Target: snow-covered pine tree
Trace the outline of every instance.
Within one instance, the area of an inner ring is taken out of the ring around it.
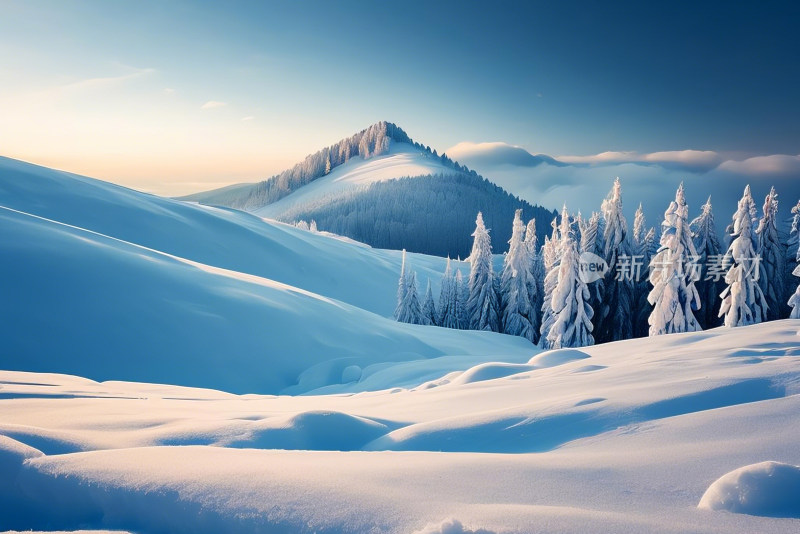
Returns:
[[[709,270],[709,266],[718,265],[722,258],[722,250],[717,236],[711,201],[711,196],[703,206],[701,214],[690,223],[694,245],[698,256],[697,261],[699,272],[699,279],[695,283],[701,302],[701,307],[695,314],[702,328],[707,329],[720,326],[722,322],[719,318],[719,310],[721,302],[719,295],[724,289],[725,284],[722,277]]]
[[[317,225],[316,221],[312,219],[309,225],[309,230],[314,233],[317,233],[318,231]]]
[[[762,290],[757,279],[760,274],[756,246],[756,237],[753,232],[753,220],[750,208],[753,202],[749,185],[748,185],[733,217],[731,242],[725,256],[725,265],[729,267],[725,279],[727,286],[721,295],[722,300],[719,314],[724,317],[724,326],[733,327],[759,323],[766,319],[768,306]]]
[[[795,291],[797,283],[793,275],[800,262],[800,199],[797,204],[791,208],[791,216],[788,222],[789,230],[787,240],[786,266],[785,287],[785,295],[792,295]]]
[[[500,279],[503,314],[502,321],[503,333],[524,337],[533,342],[535,338],[534,327],[529,318],[531,314],[531,303],[529,299],[529,291],[531,286],[535,287],[535,282],[530,280],[531,270],[530,260],[527,249],[524,243],[524,236],[526,228],[521,219],[522,209],[517,209],[513,222],[512,235],[509,241],[509,249],[504,258],[503,268]]]
[[[592,333],[593,326],[591,320],[593,312],[587,301],[589,297],[589,291],[587,286],[580,276],[580,257],[571,227],[567,223],[560,246],[562,253],[558,268],[557,283],[551,297],[551,305],[555,319],[547,335],[547,347],[555,349],[559,348],[588,346],[594,344]]]
[[[428,279],[427,284],[426,292],[422,308],[422,324],[435,326],[438,325],[438,320],[436,308],[434,303],[430,279]]]
[[[438,310],[439,314],[437,324],[442,327],[456,329],[460,328],[457,306],[457,292],[456,281],[452,272],[451,261],[448,256],[445,272],[442,278],[439,299],[439,303]]]
[[[500,301],[496,289],[495,277],[493,271],[491,242],[488,229],[484,226],[483,215],[479,212],[476,219],[476,228],[472,235],[474,238],[472,251],[470,257],[469,296],[467,307],[471,329],[501,332]]]
[[[456,313],[458,320],[459,328],[465,330],[470,329],[470,324],[467,309],[467,305],[469,298],[469,285],[463,278],[461,271],[457,269],[455,275],[455,289],[454,293],[456,300]]]
[[[536,232],[536,223],[535,219],[531,219],[526,226],[525,238],[524,243],[529,264],[530,273],[528,279],[528,299],[531,306],[528,318],[533,328],[534,334],[533,343],[538,345],[540,332],[543,288],[544,276],[544,269]]]
[[[646,228],[646,221],[641,202],[635,213],[632,242],[632,253],[640,267],[634,274],[633,287],[634,291],[633,322],[632,329],[634,337],[646,337],[648,333],[648,326],[647,319],[653,309],[647,299],[649,291],[648,268],[651,260],[654,236],[654,230]]]
[[[763,204],[763,214],[756,231],[758,235],[758,242],[757,253],[761,256],[759,282],[768,306],[767,313],[765,320],[775,320],[788,316],[788,310],[785,303],[785,292],[786,249],[779,237],[777,225],[778,205],[778,196],[773,186]]]
[[[401,317],[405,317],[406,312],[403,307],[406,301],[406,296],[408,292],[406,270],[406,252],[403,248],[401,263],[401,270],[398,282],[398,287],[396,295],[396,306],[393,314],[396,321],[401,322]]]
[[[791,308],[790,317],[792,319],[800,319],[800,284],[799,284],[793,295],[789,298],[788,304]],[[793,273],[794,276],[800,277],[800,266],[799,264]]]
[[[581,230],[581,240],[579,250],[581,254],[586,253],[590,253],[602,258],[604,255],[603,227],[601,215],[597,212],[593,212],[589,218],[583,220],[583,226]],[[602,306],[604,291],[604,280],[601,278],[588,284],[590,295],[589,303],[593,310],[599,310]],[[594,324],[598,321],[599,316],[596,312],[593,318]]]
[[[551,222],[552,232],[551,236],[546,236],[544,244],[542,248],[542,254],[544,271],[542,317],[540,329],[540,343],[541,347],[546,349],[550,348],[548,338],[549,331],[555,319],[552,307],[552,293],[557,284],[558,278],[558,265],[560,258],[560,238],[558,230],[557,218]]]
[[[571,227],[573,232],[573,238],[576,243],[576,247],[578,248],[578,252],[580,253],[580,244],[582,240],[582,234],[583,228],[585,224],[584,220],[580,211],[578,211],[577,215],[572,218],[572,223]]]
[[[649,334],[649,329],[648,318],[652,312],[653,308],[648,299],[650,288],[649,281],[651,260],[656,254],[660,245],[656,236],[656,228],[650,227],[645,235],[640,251],[642,258],[642,270],[640,283],[642,287],[641,299],[635,319],[634,333],[635,337],[647,337]]]
[[[699,296],[692,280],[693,273],[686,267],[686,263],[696,256],[688,220],[688,207],[686,201],[682,182],[676,193],[676,197],[665,212],[659,249],[651,261],[650,283],[653,287],[648,296],[648,302],[654,306],[648,320],[650,336],[673,333],[699,331],[701,328],[693,312],[701,307]]]
[[[633,338],[633,280],[628,276],[618,276],[618,267],[622,266],[621,261],[627,261],[631,266],[633,261],[631,248],[627,233],[627,222],[622,212],[621,191],[620,179],[616,178],[611,191],[602,204],[601,209],[605,223],[604,238],[604,259],[609,267],[604,276],[604,290],[603,303],[600,310],[594,310],[601,315],[596,321],[598,326],[593,333],[599,343]]]
[[[401,272],[400,279],[398,283],[397,300],[397,304],[394,315],[395,319],[399,322],[415,324],[423,324],[422,314],[417,292],[416,283],[416,274],[408,268],[406,264],[406,252],[404,249],[402,255]]]

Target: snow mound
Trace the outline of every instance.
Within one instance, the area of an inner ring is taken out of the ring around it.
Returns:
[[[249,439],[233,443],[237,447],[294,450],[312,450],[349,451],[361,449],[365,444],[385,434],[390,430],[386,425],[370,419],[334,411],[311,411],[298,414],[277,422],[266,421],[261,429],[254,432]]]
[[[530,359],[528,363],[538,368],[547,368],[565,364],[570,362],[589,358],[590,355],[582,351],[575,349],[558,349],[540,353]]]
[[[724,475],[713,483],[704,494],[698,505],[699,509],[720,510],[758,516],[800,518],[800,466],[771,461],[767,461],[742,467]]]
[[[534,370],[535,366],[523,364],[496,363],[492,362],[473,367],[463,373],[457,378],[452,381],[453,384],[466,384],[502,378],[529,371]]]
[[[494,534],[494,532],[482,528],[475,530],[467,528],[459,521],[455,519],[449,519],[437,524],[429,524],[422,529],[415,532],[414,534]]]
[[[44,455],[41,451],[6,436],[0,434],[0,480],[12,480],[26,459],[38,457]]]

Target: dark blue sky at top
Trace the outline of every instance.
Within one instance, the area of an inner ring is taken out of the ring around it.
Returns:
[[[278,171],[303,156],[382,119],[401,125],[414,139],[442,150],[462,141],[502,141],[552,155],[579,155],[610,151],[712,150],[738,158],[755,155],[800,153],[800,6],[789,2],[506,2],[440,1],[424,2],[308,1],[178,1],[0,0],[0,93],[26,94],[54,85],[114,76],[116,82],[56,102],[40,120],[62,119],[47,128],[72,128],[74,117],[102,113],[111,130],[103,130],[95,118],[69,136],[72,144],[85,141],[87,150],[71,145],[69,151],[91,161],[91,148],[103,141],[106,152],[124,152],[131,139],[114,140],[122,123],[147,132],[140,150],[129,161],[148,161],[147,136],[157,129],[167,139],[185,139],[182,155],[190,154],[204,125],[229,140],[229,146],[218,148],[220,157],[273,162],[241,170],[241,177]],[[21,121],[42,106],[21,110],[18,97],[12,101]],[[246,154],[235,154],[250,139],[254,147]],[[222,102],[225,107],[201,108],[208,101]],[[12,155],[32,156],[17,147]]]
[[[507,140],[552,153],[588,153],[609,150],[652,151],[691,148],[750,153],[800,153],[800,10],[797,3],[725,2],[585,2],[581,3],[539,2],[492,3],[478,2],[433,2],[425,3],[353,2],[317,4],[289,2],[263,5],[227,3],[214,9],[221,35],[235,36],[242,47],[263,45],[265,53],[284,47],[302,70],[306,66],[325,74],[317,90],[324,91],[327,85],[343,96],[341,106],[373,110],[376,97],[368,93],[382,90],[391,97],[380,99],[382,117],[400,122],[407,113],[410,121],[422,123],[422,133],[446,144],[462,140],[464,134],[477,140]],[[396,101],[400,117],[393,117],[392,101]],[[417,115],[430,115],[430,125]]]

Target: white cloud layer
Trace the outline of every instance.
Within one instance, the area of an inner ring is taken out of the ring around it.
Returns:
[[[641,153],[633,151],[609,151],[591,155],[566,155],[553,157],[542,154],[534,155],[521,147],[501,142],[476,143],[472,142],[461,142],[445,151],[450,157],[469,166],[486,171],[493,167],[507,166],[530,167],[543,163],[555,166],[593,167],[626,165],[630,164],[661,167],[666,169],[696,173],[706,173],[716,170],[742,175],[793,175],[800,174],[800,155],[786,155],[780,154],[752,157],[741,161],[726,159],[715,151],[701,150],[660,151],[649,153]]]
[[[800,174],[800,155],[782,155],[757,156],[740,161],[735,161],[731,160],[723,162],[718,169],[740,174],[749,175],[779,175]]]
[[[210,109],[227,106],[227,102],[215,101],[212,100],[207,102],[201,106],[201,109],[205,110]]]

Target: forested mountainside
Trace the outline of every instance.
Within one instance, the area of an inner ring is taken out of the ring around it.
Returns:
[[[241,184],[188,196],[181,199],[251,211],[286,222],[315,219],[319,229],[340,234],[376,247],[403,248],[417,252],[440,255],[465,256],[469,253],[469,233],[477,211],[482,211],[489,227],[493,229],[495,252],[506,251],[514,211],[521,208],[527,218],[537,218],[540,237],[544,235],[556,213],[528,203],[510,194],[473,171],[431,148],[413,141],[403,129],[392,123],[381,121],[350,137],[308,156],[292,168],[257,184]]]

